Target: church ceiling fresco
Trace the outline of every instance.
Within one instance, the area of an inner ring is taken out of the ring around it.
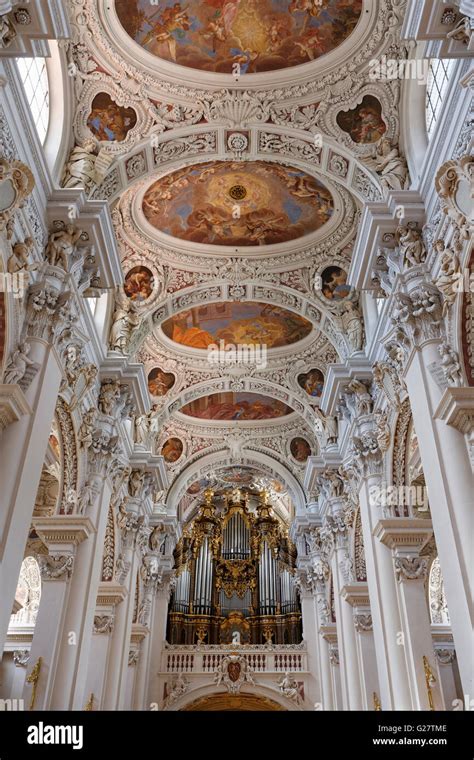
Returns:
[[[265,345],[268,349],[286,346],[301,340],[311,333],[312,325],[308,320],[279,306],[249,302],[242,303],[234,302],[226,302],[200,306],[180,313],[165,322],[162,326],[165,335],[175,342],[188,347],[205,349],[210,345],[224,341],[224,345]]]
[[[234,73],[234,65],[239,64],[241,73],[251,73],[279,70],[313,61],[330,52],[347,39],[356,26],[362,12],[362,0],[181,0],[162,0],[158,5],[145,0],[116,0],[115,6],[118,17],[127,34],[147,51],[159,58],[184,66],[209,72]]]
[[[324,384],[324,378],[323,374],[320,370],[315,368],[306,373],[302,374],[298,376],[298,383],[309,396],[314,397],[319,397],[322,395]]]
[[[127,273],[124,284],[124,290],[127,297],[134,301],[141,302],[146,300],[149,298],[153,291],[154,280],[152,272],[146,267],[142,266],[138,266],[133,268]]]
[[[174,374],[165,372],[159,367],[155,367],[149,372],[147,380],[148,388],[151,396],[160,397],[165,396],[175,384],[176,379]]]
[[[133,108],[120,106],[114,102],[109,94],[104,92],[97,94],[92,103],[91,111],[87,120],[87,126],[96,138],[101,141],[114,142],[121,142],[126,139],[128,132],[137,124],[137,114]]]
[[[306,439],[299,437],[295,437],[290,444],[290,450],[292,455],[298,463],[305,463],[311,454],[311,449],[310,445]]]
[[[322,284],[322,293],[325,298],[332,301],[341,301],[348,297],[351,292],[351,288],[347,283],[347,272],[340,267],[336,266],[330,266],[323,271],[321,276]]]
[[[387,126],[382,117],[382,107],[380,101],[372,95],[366,95],[360,104],[353,109],[339,112],[336,120],[341,129],[349,134],[351,138],[355,143],[364,144],[371,144],[379,141],[387,131]]]
[[[291,414],[293,410],[281,401],[258,394],[241,392],[237,393],[231,392],[221,392],[197,399],[184,406],[181,410],[183,414],[204,420],[225,421],[253,421],[274,419]]]
[[[237,162],[218,161],[183,168],[160,179],[146,191],[143,202],[143,212],[149,223],[162,232],[180,239],[209,245],[252,246],[275,244],[295,239],[316,231],[330,219],[334,210],[333,196],[321,182],[300,170],[263,161]]]

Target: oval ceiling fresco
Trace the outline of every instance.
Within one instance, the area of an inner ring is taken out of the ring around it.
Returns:
[[[281,417],[290,414],[294,411],[284,403],[278,400],[258,394],[241,392],[237,393],[231,392],[221,392],[197,399],[184,406],[180,411],[186,415],[203,420],[226,421],[246,421],[267,420]]]
[[[308,336],[312,330],[312,324],[304,318],[279,306],[253,302],[218,302],[197,307],[179,313],[163,323],[162,330],[168,338],[179,344],[192,348],[206,349],[211,345],[222,347],[244,345],[264,346],[268,349],[290,345]]]
[[[288,68],[312,61],[332,51],[350,35],[359,20],[362,9],[362,0],[180,0],[160,0],[159,4],[145,0],[116,0],[115,6],[119,20],[130,37],[146,50],[157,57],[184,66],[210,72],[241,74],[270,71]]]
[[[209,245],[252,246],[282,243],[316,231],[330,219],[335,208],[331,192],[315,178],[297,169],[263,161],[245,162],[216,161],[183,168],[159,179],[147,191],[143,200],[143,212],[149,223],[162,232],[180,239]]]

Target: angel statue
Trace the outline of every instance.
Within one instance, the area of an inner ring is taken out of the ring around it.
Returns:
[[[112,349],[124,355],[132,335],[135,329],[140,323],[140,317],[129,302],[123,306],[117,303],[115,309],[110,335],[110,345]]]
[[[393,143],[387,138],[382,138],[377,144],[373,161],[375,170],[378,174],[382,188],[386,190],[402,190],[407,188],[409,180],[407,165],[405,159],[401,157],[397,145]]]

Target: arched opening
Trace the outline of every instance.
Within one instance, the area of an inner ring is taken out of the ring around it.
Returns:
[[[41,598],[41,578],[39,566],[37,560],[31,556],[27,556],[22,563],[17,587],[15,595],[15,608],[19,607],[12,615],[10,621],[10,627],[23,626],[34,628]]]
[[[284,707],[276,702],[266,697],[257,695],[243,694],[235,695],[223,693],[199,698],[186,707],[182,708],[183,712],[190,711],[223,711],[227,712],[242,711],[286,711]]]

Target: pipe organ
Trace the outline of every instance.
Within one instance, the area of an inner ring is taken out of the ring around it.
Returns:
[[[224,509],[217,509],[212,491],[206,491],[197,516],[186,529],[175,550],[176,584],[170,603],[167,635],[169,643],[188,645],[198,643],[214,644],[236,642],[258,644],[264,643],[293,644],[301,642],[301,611],[294,579],[296,550],[289,538],[286,526],[274,514],[265,491],[260,494],[258,506],[250,510],[248,494],[235,489],[224,499]]]

